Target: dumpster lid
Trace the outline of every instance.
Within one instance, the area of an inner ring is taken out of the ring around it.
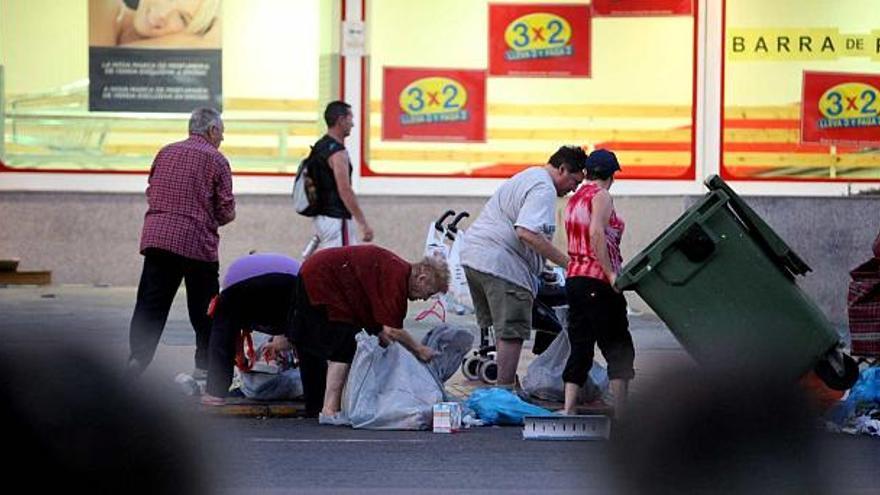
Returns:
[[[709,190],[723,190],[729,197],[729,205],[747,228],[751,231],[756,242],[760,244],[775,262],[789,271],[794,275],[803,275],[812,270],[773,230],[770,226],[765,223],[718,175],[711,175],[703,182]]]

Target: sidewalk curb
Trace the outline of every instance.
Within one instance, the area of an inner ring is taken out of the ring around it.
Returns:
[[[300,418],[306,418],[304,402],[298,401],[293,401],[269,403],[252,401],[245,399],[228,399],[230,403],[220,406],[206,406],[198,404],[199,411],[213,416],[244,417]]]

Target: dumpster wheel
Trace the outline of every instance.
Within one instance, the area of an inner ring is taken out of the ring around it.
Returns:
[[[830,352],[815,366],[814,371],[825,384],[832,389],[842,391],[850,389],[858,379],[859,375],[859,370],[858,365],[852,357],[835,349]]]

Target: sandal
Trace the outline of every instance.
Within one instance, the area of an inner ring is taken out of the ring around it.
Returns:
[[[226,402],[225,398],[213,396],[206,394],[201,396],[200,400],[201,406],[214,407],[225,406]]]

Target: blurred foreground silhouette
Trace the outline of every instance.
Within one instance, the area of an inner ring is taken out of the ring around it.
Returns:
[[[2,471],[7,476],[17,476],[28,489],[43,493],[53,490],[75,493],[209,493],[208,483],[195,449],[198,445],[178,418],[155,401],[139,395],[137,385],[123,382],[118,373],[84,352],[68,346],[53,346],[49,348],[0,347],[0,424],[4,430],[3,441],[7,449]]]
[[[801,495],[831,493],[817,435],[817,414],[797,385],[774,380],[772,372],[744,367],[737,369],[687,369],[665,375],[646,389],[651,391],[635,397],[613,433],[612,444],[612,463],[620,494],[688,494],[692,493]]]

